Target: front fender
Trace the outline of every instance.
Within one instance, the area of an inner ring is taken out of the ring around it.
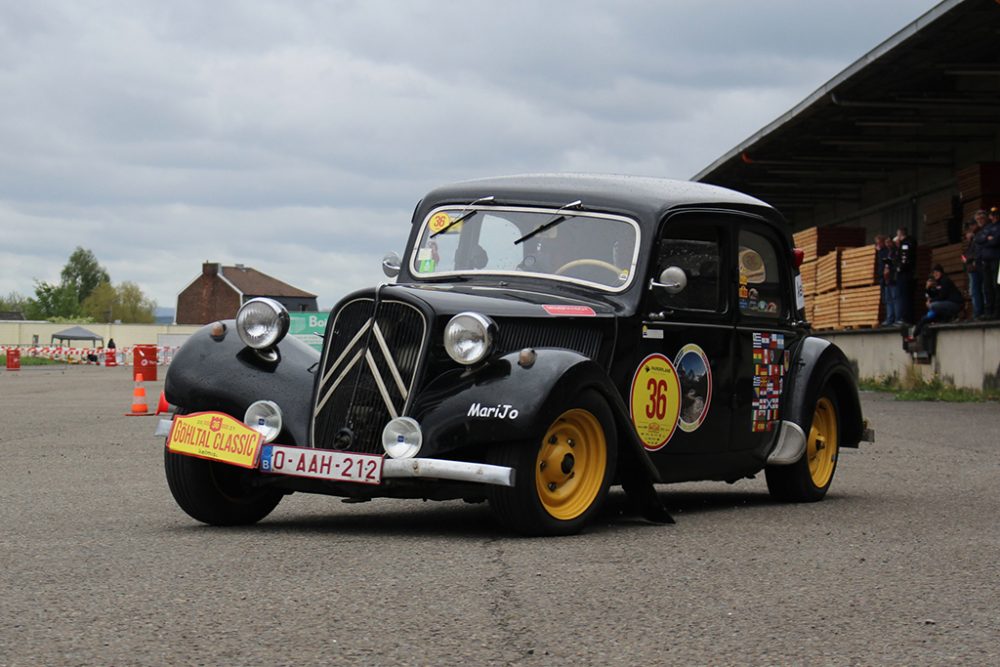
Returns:
[[[650,481],[659,481],[658,472],[636,435],[623,400],[603,369],[594,361],[575,352],[561,349],[537,348],[535,362],[527,368],[518,365],[518,353],[507,354],[474,371],[455,371],[433,380],[413,403],[410,413],[420,423],[426,444],[420,455],[433,456],[471,445],[521,441],[540,436],[557,416],[555,412],[565,397],[587,389],[595,389],[605,398],[615,418],[615,425],[607,425],[616,429],[622,462],[628,465],[636,464]]]
[[[783,399],[784,407],[783,419],[799,425],[807,434],[811,426],[815,405],[824,386],[829,384],[835,393],[840,410],[841,446],[856,448],[864,435],[864,426],[856,378],[850,363],[839,347],[827,340],[811,336],[803,339],[794,354]]]
[[[174,356],[167,372],[164,391],[168,402],[188,412],[201,411],[220,411],[241,419],[250,403],[259,400],[271,400],[278,404],[283,413],[284,429],[281,438],[289,444],[304,445],[308,444],[308,428],[310,423],[314,374],[320,358],[319,353],[297,339],[288,336],[277,345],[278,359],[273,362],[266,361],[253,350],[245,346],[235,331],[235,322],[227,319],[223,336],[216,338],[211,335],[209,326],[204,327],[193,334]]]

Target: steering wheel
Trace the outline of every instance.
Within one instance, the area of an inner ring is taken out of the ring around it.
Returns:
[[[568,271],[581,266],[594,266],[614,273],[617,278],[623,273],[623,269],[619,268],[608,262],[601,260],[589,258],[583,258],[570,261],[559,267],[554,273],[558,275],[563,275]]]

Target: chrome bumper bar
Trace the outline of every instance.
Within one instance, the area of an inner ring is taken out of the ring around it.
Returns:
[[[428,478],[470,482],[512,487],[514,483],[514,469],[509,467],[440,459],[423,458],[401,459],[386,458],[383,462],[382,478]]]
[[[510,487],[514,486],[514,468],[477,463],[427,458],[393,459],[386,457],[383,461],[382,478],[420,478],[448,480],[504,486]],[[172,420],[160,418],[154,434],[157,438],[169,436]]]

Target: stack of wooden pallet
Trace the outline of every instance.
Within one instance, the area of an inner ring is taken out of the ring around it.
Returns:
[[[813,320],[811,322],[814,328],[819,329],[833,329],[839,327],[840,315],[840,291],[834,291],[821,294],[815,295]]]
[[[813,314],[814,300],[816,292],[816,261],[802,264],[799,268],[805,300],[805,317],[806,321],[812,321]]]
[[[842,249],[840,253],[840,294],[839,327],[847,328],[877,327],[882,320],[881,290],[876,281],[875,263],[876,257],[874,244],[856,248]]]
[[[864,228],[846,227],[835,227],[813,227],[793,234],[795,246],[803,250],[804,256],[804,262],[811,262],[839,247],[855,247],[865,244],[866,232]]]
[[[921,237],[922,243],[932,246],[948,244],[950,236],[950,229],[954,226],[953,221],[954,216],[953,203],[953,198],[951,194],[945,194],[929,199],[922,204],[922,215],[923,227],[921,231]]]

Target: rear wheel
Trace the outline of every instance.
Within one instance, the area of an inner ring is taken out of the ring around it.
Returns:
[[[243,468],[174,453],[164,448],[164,460],[166,477],[171,493],[180,507],[194,519],[212,525],[223,526],[246,525],[255,523],[267,516],[279,503],[283,494],[277,490],[257,488],[251,484],[252,472]]]
[[[603,503],[614,472],[617,456],[617,445],[612,414],[602,397],[594,391],[585,391],[569,402],[546,430],[529,442],[501,444],[490,451],[491,463],[515,468],[515,487],[491,487],[489,500],[492,511],[501,523],[518,532],[529,535],[564,535],[578,533]]]
[[[769,466],[765,472],[769,493],[776,499],[794,502],[814,502],[822,499],[829,488],[835,473],[839,451],[840,417],[838,402],[831,388],[827,386],[817,399],[811,424],[807,436],[806,450],[800,460],[789,466]]]

